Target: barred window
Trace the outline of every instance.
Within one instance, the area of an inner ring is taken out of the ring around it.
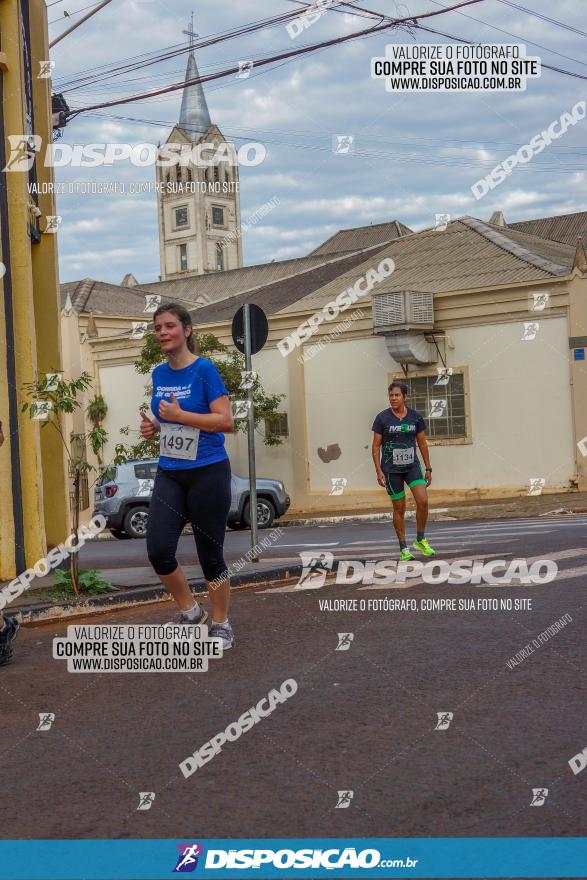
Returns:
[[[183,206],[175,209],[175,223],[176,227],[186,226],[189,222],[188,213],[188,207]]]
[[[267,437],[289,437],[288,422],[288,418],[287,413],[278,413],[273,416],[264,419],[265,427],[265,433]]]
[[[407,405],[421,414],[424,418],[427,426],[426,433],[430,439],[459,439],[467,437],[467,431],[465,405],[465,391],[464,374],[456,372],[449,376],[448,384],[437,384],[438,375],[414,377],[407,376],[401,379],[408,385],[408,396]]]

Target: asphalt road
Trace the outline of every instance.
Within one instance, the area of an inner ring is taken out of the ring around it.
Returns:
[[[566,518],[511,519],[498,521],[477,520],[430,523],[426,533],[431,544],[441,553],[454,555],[481,554],[490,548],[492,553],[530,556],[541,550],[541,536],[549,535],[555,549],[565,548],[569,539],[579,547],[584,538],[587,516],[576,515]],[[300,553],[328,551],[337,559],[358,557],[397,558],[398,546],[391,522],[347,522],[342,524],[286,527],[278,535],[275,529],[258,531],[258,541],[267,540],[267,548],[262,551],[261,562],[287,563],[300,562]],[[79,554],[82,567],[109,571],[128,568],[141,571],[153,582],[159,582],[148,563],[145,539],[88,541]],[[228,530],[225,541],[225,558],[228,565],[243,560],[251,545],[250,530],[235,532]],[[197,562],[192,534],[180,537],[177,559],[188,568],[192,576],[201,576],[201,570]],[[415,524],[413,520],[407,523],[407,535],[411,542],[415,537]],[[254,570],[251,563],[244,570]]]
[[[491,586],[408,583],[371,586],[334,584],[330,575],[320,589],[262,588],[235,593],[231,615],[238,646],[201,673],[68,674],[64,661],[52,659],[52,637],[65,634],[65,622],[20,631],[13,664],[0,670],[3,771],[13,784],[0,786],[0,825],[2,838],[398,837],[585,836],[587,772],[573,773],[568,761],[587,747],[585,627],[587,596],[587,517],[433,524],[428,537],[446,561],[469,555],[486,559],[547,558],[555,560],[560,572],[550,584]],[[389,523],[306,529],[288,528],[273,552],[279,557],[298,558],[299,551],[332,552],[335,558],[387,558],[391,547]],[[186,779],[178,764],[288,679],[297,681],[298,692]],[[531,599],[526,610],[421,610],[421,599]],[[99,623],[121,624],[160,623],[171,619],[170,602],[101,615]],[[325,610],[324,600],[375,600],[415,598],[418,610]],[[145,549],[142,541],[94,543],[82,563],[97,566],[102,553],[125,564]],[[506,662],[565,614],[572,620],[511,669]],[[249,533],[231,533],[227,542],[227,559],[246,550]],[[150,810],[138,810],[139,792],[156,793]],[[337,650],[339,633],[354,633],[348,650]],[[55,714],[49,730],[38,731],[40,713]],[[534,789],[549,789],[543,804],[531,806]],[[447,729],[436,729],[439,713],[454,713]],[[348,808],[337,807],[340,791],[354,792]],[[182,557],[190,553],[191,539],[182,539]]]

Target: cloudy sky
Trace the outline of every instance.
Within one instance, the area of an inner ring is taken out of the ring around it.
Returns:
[[[475,200],[470,186],[585,97],[585,81],[544,69],[539,79],[528,79],[526,92],[389,93],[381,80],[371,78],[371,57],[384,55],[388,43],[437,43],[447,39],[417,30],[390,30],[253,70],[247,79],[230,76],[204,86],[212,120],[237,147],[252,140],[264,144],[268,153],[262,165],[240,170],[242,221],[276,196],[280,204],[244,234],[244,262],[249,265],[304,255],[339,229],[399,219],[416,230],[433,225],[436,213],[467,214],[486,219],[499,208],[509,222],[586,209],[585,165],[587,121],[582,121],[480,200]],[[105,78],[101,67],[187,45],[185,31],[192,9],[199,40],[291,10],[298,0],[112,0],[111,4],[52,49],[54,91],[63,91],[71,108],[81,108],[162,87],[184,79],[187,53],[114,78]],[[141,283],[158,279],[159,265],[155,192],[137,196],[128,194],[67,194],[58,196],[60,269],[62,282],[89,277],[117,283],[130,271]],[[543,63],[586,75],[584,58],[582,0],[521,0],[533,15],[508,0],[482,0],[459,11],[451,11],[422,23],[451,35],[484,43],[526,43],[528,55],[538,55]],[[67,125],[63,144],[160,142],[179,118],[181,90],[151,99],[81,114]],[[363,29],[375,20],[346,13],[341,6],[331,9],[293,41],[283,24],[199,49],[196,54],[201,75]],[[154,183],[156,169],[123,163],[100,169],[56,168],[57,182]],[[405,17],[454,5],[450,0],[376,0],[358,5],[389,17]],[[62,16],[89,7],[87,0],[49,0],[50,35],[52,39],[76,19]],[[353,153],[337,154],[331,145],[338,135],[352,135]],[[93,81],[71,89],[73,79],[90,74]]]

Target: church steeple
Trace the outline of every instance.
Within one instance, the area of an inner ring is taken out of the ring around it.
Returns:
[[[201,83],[184,86],[180,118],[157,155],[162,159],[157,166],[157,190],[161,281],[241,268],[243,264],[239,185],[238,157],[233,145],[228,143],[217,125],[212,123]],[[199,79],[195,53],[193,13],[186,33],[189,38],[186,81]],[[173,152],[168,151],[168,145],[173,145]],[[206,150],[206,159],[200,154]]]
[[[185,86],[183,92],[179,123],[180,127],[194,140],[200,139],[211,125],[211,120],[205,96],[201,83],[197,82]],[[194,37],[198,35],[194,33],[192,12],[189,29],[182,32],[188,35],[190,51],[187,66],[185,80],[187,82],[199,79],[199,73],[194,53]]]

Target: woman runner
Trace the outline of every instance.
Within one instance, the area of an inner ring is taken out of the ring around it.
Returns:
[[[223,555],[223,546],[231,496],[231,468],[224,444],[224,432],[233,432],[233,418],[227,390],[213,362],[196,355],[190,313],[182,306],[171,303],[159,307],[153,316],[155,337],[168,360],[153,369],[151,410],[156,418],[150,419],[142,412],[140,430],[143,437],[149,438],[160,432],[160,458],[149,509],[147,532],[147,553],[152,566],[180,609],[180,623],[203,624],[208,620],[208,613],[193,597],[184,572],[175,555],[182,530],[188,521],[192,524],[198,557],[207,585],[212,608],[212,620],[208,636],[222,639],[224,651],[234,646],[235,640],[228,618],[230,583]]]
[[[425,431],[426,426],[422,416],[405,405],[408,389],[405,383],[395,380],[388,386],[389,408],[379,413],[374,420],[372,428],[373,433],[372,454],[379,485],[386,488],[391,498],[393,507],[393,524],[400,544],[400,561],[415,559],[407,547],[405,536],[405,483],[410,487],[416,504],[417,538],[413,547],[426,556],[434,556],[435,552],[424,536],[428,513],[428,500],[426,488],[430,485],[432,471]],[[416,454],[416,443],[426,464],[425,477]]]

